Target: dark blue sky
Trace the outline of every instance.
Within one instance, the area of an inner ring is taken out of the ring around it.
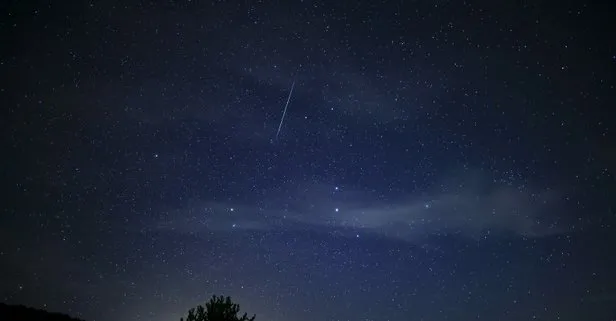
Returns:
[[[0,220],[0,301],[62,312],[90,320],[176,320],[189,309],[214,294],[230,295],[259,320],[284,321],[333,320],[609,320],[615,316],[614,205],[615,124],[609,110],[616,102],[616,47],[612,39],[614,6],[601,3],[566,1],[474,1],[347,1],[337,2],[169,1],[161,4],[138,1],[90,1],[77,4],[54,1],[7,2],[1,5],[0,98],[2,102],[3,210]],[[292,84],[294,89],[277,139],[276,135]]]

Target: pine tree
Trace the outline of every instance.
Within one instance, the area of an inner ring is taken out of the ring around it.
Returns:
[[[234,303],[228,295],[227,297],[221,296],[213,296],[204,306],[200,305],[195,308],[191,308],[188,312],[188,315],[186,321],[254,321],[256,316],[254,315],[248,319],[246,312],[239,318],[240,307],[239,304]],[[184,321],[182,317],[179,321]]]

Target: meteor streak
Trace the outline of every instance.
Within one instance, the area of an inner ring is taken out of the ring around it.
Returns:
[[[282,127],[283,122],[285,117],[290,100],[292,95],[295,83],[295,81],[293,81],[285,106],[283,112],[278,129],[276,135],[276,140],[277,140]]]

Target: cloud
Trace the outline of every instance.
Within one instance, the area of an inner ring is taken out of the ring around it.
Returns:
[[[502,232],[509,232],[528,237],[533,237],[556,233],[561,231],[554,222],[548,219],[549,215],[544,212],[544,205],[553,200],[554,196],[549,192],[528,193],[507,187],[498,187],[493,190],[482,192],[471,189],[458,192],[436,194],[420,198],[412,198],[389,205],[378,205],[366,207],[359,206],[340,210],[341,215],[333,220],[342,226],[351,226],[378,231],[389,236],[407,238],[419,235],[447,232],[459,233],[473,237],[493,231]]]
[[[409,240],[433,234],[452,233],[474,238],[487,234],[514,234],[525,237],[538,237],[566,232],[558,218],[562,197],[557,190],[502,183],[497,184],[488,180],[485,174],[475,172],[463,178],[450,178],[436,190],[428,191],[419,195],[407,195],[394,200],[381,200],[370,191],[357,189],[351,190],[317,183],[296,185],[282,193],[278,189],[270,195],[265,194],[262,204],[267,204],[267,208],[247,204],[238,204],[198,201],[170,216],[175,220],[164,220],[158,224],[157,228],[196,233],[208,231],[257,230],[271,230],[300,228],[341,229],[372,233],[394,238]]]

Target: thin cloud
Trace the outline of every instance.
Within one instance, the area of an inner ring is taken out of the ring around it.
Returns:
[[[204,231],[268,230],[302,228],[349,229],[409,240],[430,234],[455,233],[474,238],[487,233],[491,234],[506,233],[529,237],[538,237],[566,232],[556,214],[560,207],[561,195],[554,190],[515,186],[504,184],[483,184],[485,178],[478,178],[476,173],[467,180],[468,184],[458,184],[456,188],[445,192],[439,191],[428,192],[421,196],[410,196],[393,201],[382,201],[365,191],[353,190],[336,190],[335,186],[323,184],[304,185],[289,192],[284,203],[272,198],[268,209],[250,205],[213,202],[198,202],[177,211],[172,220],[164,220],[158,224],[157,228],[196,233]]]

